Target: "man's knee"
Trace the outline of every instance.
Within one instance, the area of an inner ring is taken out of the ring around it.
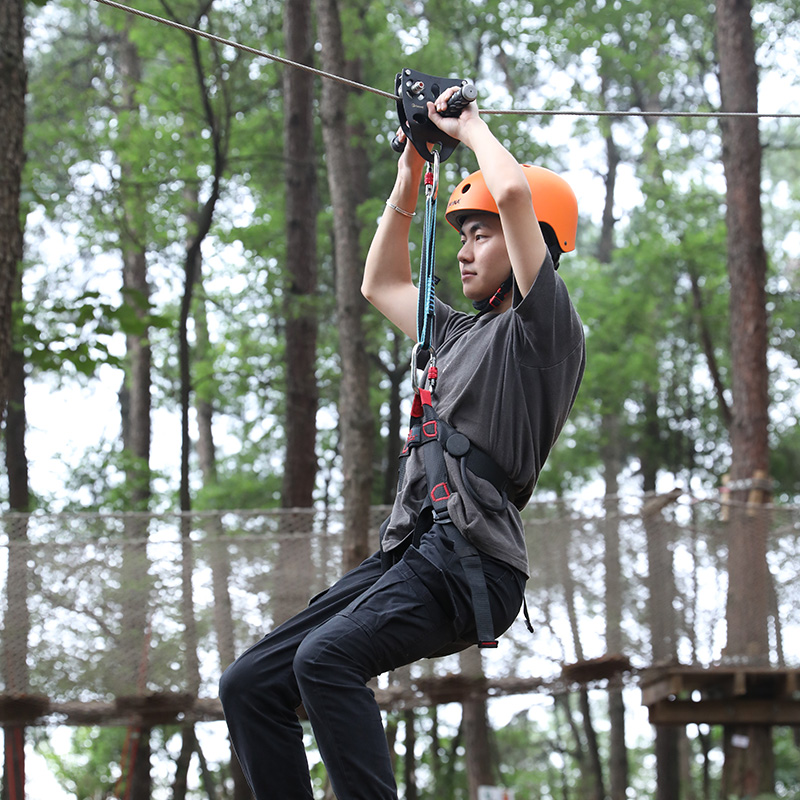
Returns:
[[[220,677],[218,689],[221,703],[226,714],[232,709],[241,698],[242,692],[248,685],[247,666],[241,658],[229,665]]]
[[[243,654],[224,671],[219,682],[219,697],[226,715],[235,711],[237,707],[268,706],[283,702],[291,703],[294,695],[291,676],[287,675],[264,654],[251,650]]]
[[[372,675],[373,655],[370,648],[369,637],[362,627],[347,617],[339,615],[307,636],[296,651],[293,662],[293,672],[301,692],[313,691],[314,687],[323,688],[355,682],[366,682]]]
[[[320,648],[315,636],[312,634],[307,636],[297,649],[293,661],[293,671],[298,685],[301,686],[314,676],[317,668],[317,664]]]
[[[338,617],[333,623],[328,623],[309,634],[297,649],[293,662],[293,672],[301,693],[314,690],[316,686],[328,685],[337,682],[342,671],[349,672],[352,660],[347,656],[347,638],[339,629],[343,627]]]

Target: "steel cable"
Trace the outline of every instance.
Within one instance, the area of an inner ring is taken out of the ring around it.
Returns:
[[[396,98],[394,93],[385,91],[255,48],[216,35],[112,0],[95,0],[104,5],[163,24],[226,46],[294,68],[308,72],[322,78],[338,82],[351,88],[372,93],[395,102]],[[547,116],[620,117],[730,118],[744,117],[800,119],[800,113],[780,112],[736,111],[672,111],[664,110],[654,111],[636,110],[622,111],[577,109],[573,110],[563,109],[546,110],[542,109],[488,109],[482,108],[480,113],[492,115]]]

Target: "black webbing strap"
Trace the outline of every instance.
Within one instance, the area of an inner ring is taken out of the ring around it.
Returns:
[[[461,533],[452,521],[448,521],[445,525],[448,535],[452,538],[469,586],[472,599],[479,648],[498,648],[498,642],[495,636],[488,591],[479,552]]]
[[[462,475],[467,490],[476,502],[492,511],[501,511],[506,507],[507,491],[511,486],[507,474],[489,455],[472,444],[468,438],[439,418],[437,426],[439,440],[447,452],[460,461]],[[486,499],[477,496],[468,477],[464,477],[465,470],[490,483],[501,497],[500,504],[487,503]],[[422,443],[421,425],[413,425],[410,431],[400,458],[407,456],[412,448]],[[403,459],[400,466],[403,478],[405,462]]]

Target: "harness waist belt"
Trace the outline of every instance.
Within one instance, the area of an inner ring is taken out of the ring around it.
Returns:
[[[500,495],[504,496],[511,485],[508,475],[497,463],[493,458],[472,443],[467,437],[439,418],[437,422],[440,429],[438,437],[444,449],[452,456],[460,460],[462,464],[472,474],[490,483]],[[406,448],[402,454],[407,456],[409,448],[423,444],[426,439],[422,436],[421,425],[416,425],[411,428]]]

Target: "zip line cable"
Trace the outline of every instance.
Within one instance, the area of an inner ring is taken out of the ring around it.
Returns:
[[[393,101],[396,99],[394,94],[365,85],[282,57],[194,28],[111,0],[96,0],[104,5],[166,25],[220,44],[229,46],[242,51],[311,73],[320,77],[342,83],[352,88],[377,94]]]
[[[319,77],[341,83],[351,88],[372,93],[393,101],[398,100],[394,93],[385,91],[261,50],[177,22],[112,0],[95,0],[102,4],[185,32],[253,55],[308,72]],[[782,112],[736,111],[683,112],[679,111],[644,111],[571,110],[515,109],[481,109],[482,115],[559,116],[605,117],[643,117],[726,118],[745,117],[792,119],[800,118],[800,113]]]

